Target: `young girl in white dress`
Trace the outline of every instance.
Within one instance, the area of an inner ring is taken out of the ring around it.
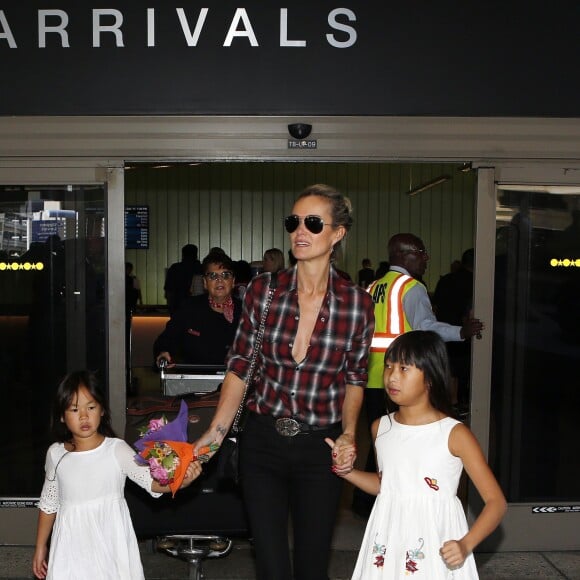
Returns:
[[[506,510],[505,498],[485,459],[478,442],[467,427],[453,418],[448,396],[449,368],[445,344],[436,333],[429,331],[411,331],[400,336],[391,344],[385,355],[384,385],[390,402],[396,404],[397,410],[375,421],[372,430],[377,458],[378,474],[354,469],[343,477],[367,493],[377,495],[366,529],[352,579],[385,579],[472,580],[478,578],[473,553],[474,548],[498,526]],[[463,467],[484,501],[483,509],[469,530],[462,505],[456,494]]]
[[[172,490],[152,479],[149,468],[137,464],[134,459],[135,451],[124,441],[116,437],[112,429],[110,412],[106,401],[99,389],[96,378],[92,373],[81,371],[69,374],[58,387],[52,417],[52,427],[56,442],[47,451],[45,479],[40,500],[36,545],[33,560],[33,571],[36,577],[57,580],[77,580],[84,577],[93,580],[143,580],[144,575],[137,541],[124,495],[124,486],[127,476],[155,497]],[[187,486],[202,472],[199,462],[189,464],[182,488]],[[50,552],[47,560],[49,538]]]

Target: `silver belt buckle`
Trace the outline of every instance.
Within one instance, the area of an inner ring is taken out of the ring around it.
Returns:
[[[300,431],[299,423],[294,419],[285,417],[276,419],[275,426],[278,433],[283,436],[289,437],[293,437],[297,435]]]

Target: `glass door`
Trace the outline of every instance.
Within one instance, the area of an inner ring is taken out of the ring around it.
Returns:
[[[580,545],[580,437],[578,371],[580,367],[580,188],[571,186],[497,185],[492,359],[489,428],[489,460],[509,502],[508,513],[496,537],[503,549],[578,549]]]
[[[72,370],[89,368],[99,372],[106,384],[106,299],[105,189],[103,185],[0,185],[0,356],[1,373],[0,390],[4,401],[2,422],[4,456],[10,459],[10,467],[0,479],[0,501],[3,507],[26,504],[28,498],[38,498],[43,481],[45,452],[49,443],[49,421],[52,397],[63,375]]]

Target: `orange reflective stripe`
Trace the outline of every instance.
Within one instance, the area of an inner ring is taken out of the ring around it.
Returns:
[[[388,329],[390,333],[390,336],[397,336],[405,332],[405,317],[403,308],[402,297],[406,287],[406,285],[414,280],[413,278],[402,273],[391,285],[388,292],[388,302],[389,306],[388,317]]]

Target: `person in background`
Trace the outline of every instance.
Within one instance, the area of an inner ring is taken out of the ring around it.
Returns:
[[[375,279],[378,279],[382,277],[388,272],[390,265],[388,261],[380,261],[377,269],[375,275]]]
[[[459,268],[441,277],[436,286],[432,299],[434,313],[439,321],[458,326],[462,325],[465,319],[469,317],[472,309],[473,299],[473,286],[474,248],[469,248],[463,253]],[[470,400],[471,341],[454,341],[446,343],[450,361],[452,375],[456,384],[454,390],[459,408],[461,412],[467,412]]]
[[[372,299],[364,290],[340,277],[332,264],[332,257],[352,224],[350,201],[328,185],[317,184],[306,188],[296,201],[291,214],[284,219],[297,265],[292,268],[278,272],[276,289],[272,299],[257,366],[259,370],[246,401],[247,417],[240,443],[240,469],[241,485],[255,547],[258,580],[321,580],[326,578],[333,530],[341,494],[342,480],[334,476],[352,468],[352,451],[367,372],[367,356],[374,325]],[[247,374],[263,309],[267,299],[272,273],[265,273],[253,278],[247,289],[241,321],[228,360],[228,368],[215,414],[208,429],[195,444],[222,443],[241,403]],[[292,521],[294,551],[291,563],[288,533],[290,517]],[[331,436],[336,442],[332,455],[323,440]]]
[[[371,473],[354,469],[343,475],[344,479],[377,497],[367,525],[352,579],[383,578],[387,580],[407,579],[412,574],[431,580],[477,580],[478,576],[473,555],[474,548],[497,528],[507,509],[505,497],[488,464],[476,439],[467,426],[453,418],[448,394],[450,374],[444,341],[434,331],[412,331],[401,335],[392,342],[385,355],[384,386],[392,412],[376,420],[371,427],[379,471]],[[458,485],[463,468],[483,499],[483,508],[469,530],[463,507],[457,495]],[[332,448],[335,442],[326,440]]]
[[[272,248],[265,251],[263,257],[263,272],[277,272],[284,269],[285,265],[284,255],[282,251],[277,248]]]
[[[135,460],[135,451],[124,440],[117,438],[111,426],[111,414],[95,375],[87,371],[78,371],[68,374],[59,385],[54,402],[52,416],[52,429],[56,442],[50,446],[46,455],[46,473],[39,503],[38,527],[32,566],[34,576],[51,580],[76,580],[80,578],[112,578],[128,580],[143,580],[144,575],[137,541],[124,495],[124,487],[127,476],[154,497],[171,491],[169,486],[161,485],[152,478],[149,467],[138,464]],[[189,464],[182,487],[188,486],[202,472],[199,462]]]
[[[384,355],[388,346],[398,335],[411,330],[432,330],[438,333],[444,341],[459,341],[468,340],[483,330],[484,326],[479,319],[471,317],[466,318],[463,325],[459,326],[437,321],[432,309],[431,302],[425,286],[421,281],[427,267],[429,256],[422,239],[410,233],[400,233],[391,237],[388,243],[388,250],[390,266],[389,271],[369,287],[368,291],[372,296],[375,307],[375,329],[369,357],[369,375],[367,387],[365,391],[365,409],[369,426],[385,412],[385,403],[383,383]],[[353,510],[363,517],[367,516],[375,499],[358,491],[353,496]],[[374,453],[371,449],[367,458],[367,470],[374,472],[376,468]]]
[[[252,272],[251,265],[245,260],[240,260],[234,263],[235,269],[235,284],[233,293],[239,300],[243,300],[244,295],[248,284],[252,277]]]
[[[142,305],[142,298],[139,280],[133,273],[133,264],[130,262],[125,262],[125,323],[125,331],[126,379],[126,390],[128,394],[133,394],[133,384],[131,368],[131,336],[132,318],[138,304]]]
[[[192,295],[191,292],[193,281],[195,275],[201,275],[201,265],[198,258],[198,249],[196,245],[192,244],[188,244],[182,247],[182,256],[181,261],[171,265],[167,271],[164,287],[166,300],[171,317],[178,310],[182,302]]]
[[[171,367],[177,362],[188,364],[213,365],[224,365],[228,350],[233,341],[241,312],[241,301],[233,295],[235,281],[234,264],[228,256],[222,253],[210,254],[204,258],[202,265],[203,278],[206,292],[202,295],[187,298],[168,321],[166,327],[156,340],[153,348],[155,361],[158,367],[162,359],[169,361]]]
[[[134,265],[130,262],[125,262],[126,280],[126,304],[130,307],[133,313],[137,305],[142,305],[143,303],[140,281],[134,273]]]
[[[368,258],[364,258],[362,261],[362,267],[358,273],[358,285],[366,289],[375,279],[375,272],[372,268],[371,260]]]

